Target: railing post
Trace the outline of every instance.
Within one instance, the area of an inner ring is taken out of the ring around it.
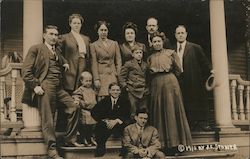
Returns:
[[[12,79],[11,88],[11,99],[10,114],[10,120],[11,122],[15,122],[17,121],[16,106],[16,84],[17,80],[18,70],[13,69],[11,72],[11,81]]]
[[[237,106],[236,101],[236,89],[237,83],[236,85],[236,80],[232,80],[231,85],[231,95],[232,101],[231,99],[232,105],[232,117],[234,120],[238,120]]]
[[[246,107],[245,112],[247,121],[248,120],[250,120],[250,86],[247,86],[246,89],[246,94],[245,92],[246,98]]]
[[[5,77],[0,77],[0,111],[1,115],[0,113],[1,117],[1,122],[4,121],[5,121],[4,106],[4,82],[5,84],[4,80],[5,82]]]
[[[243,85],[239,85],[238,87],[239,95],[239,119],[241,120],[245,120],[244,106],[243,99],[243,94],[244,86]]]

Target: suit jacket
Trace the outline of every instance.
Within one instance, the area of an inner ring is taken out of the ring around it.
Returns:
[[[26,57],[23,63],[22,72],[22,76],[25,83],[25,88],[22,101],[24,103],[33,106],[37,106],[34,100],[35,92],[34,94],[34,89],[35,87],[40,85],[44,79],[45,79],[49,69],[49,56],[51,52],[47,46],[44,43],[42,44],[35,45],[30,48]],[[67,63],[67,60],[63,57],[58,49],[57,48],[56,52],[58,56],[59,63],[61,67],[61,72],[63,73],[64,71],[63,64]]]
[[[90,46],[91,58],[91,62],[92,72],[94,80],[100,80],[101,82],[101,87],[99,91],[99,96],[107,96],[108,94],[108,85],[112,82],[117,82],[117,76],[119,75],[121,68],[122,63],[121,60],[121,56],[118,43],[115,41],[108,39],[107,42],[107,47],[104,46],[101,40],[98,40],[91,44]]]
[[[159,140],[159,137],[157,129],[151,126],[145,126],[141,138],[141,143],[143,147],[144,148],[146,148],[150,153],[152,158],[158,150],[161,148],[161,144]],[[133,152],[133,150],[138,149],[139,135],[138,129],[136,125],[137,124],[130,124],[132,125],[128,125],[124,130],[123,145],[123,146],[127,148],[129,152]]]
[[[195,44],[187,41],[184,49],[183,60],[183,73],[181,74],[179,79],[180,85],[182,89],[184,99],[189,101],[192,103],[198,103],[196,104],[191,104],[192,107],[196,107],[203,109],[204,107],[202,108],[201,105],[205,105],[204,101],[206,97],[205,80],[209,77],[211,68],[211,65],[204,53],[203,50],[200,45]],[[177,50],[177,46],[175,46],[175,50]]]
[[[130,93],[134,95],[134,96],[138,98],[142,98],[145,92],[146,87],[146,79],[147,65],[143,60],[140,67],[136,59],[131,59],[133,60],[128,61],[123,65],[119,76],[118,77],[120,85],[124,88],[125,87],[127,87],[128,88]]]
[[[130,102],[125,98],[123,98],[120,96],[116,104],[112,110],[112,104],[111,97],[109,96],[107,96],[97,103],[91,111],[91,114],[94,119],[98,122],[100,122],[104,119],[119,119],[125,123],[127,123],[129,119],[130,115]]]
[[[68,90],[72,90],[72,91],[78,88],[79,84],[80,75],[79,72],[82,72],[86,70],[89,65],[89,45],[90,41],[89,37],[86,36],[82,34],[80,34],[85,43],[86,47],[85,62],[87,63],[79,63],[79,57],[80,57],[78,48],[78,44],[72,33],[71,32],[60,36],[61,44],[62,55],[68,60],[69,66],[69,70],[66,72],[63,80],[64,88]]]
[[[122,63],[124,64],[125,62],[133,59],[132,54],[132,48],[130,46],[127,42],[123,42],[125,43],[120,44],[120,48],[122,59]],[[139,42],[135,42],[135,44],[133,45],[141,47],[143,50],[143,59],[146,60],[146,58],[148,55],[145,44]]]

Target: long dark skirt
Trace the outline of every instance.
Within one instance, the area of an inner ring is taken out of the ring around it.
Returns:
[[[188,145],[192,144],[192,139],[190,130],[189,126],[184,109],[182,95],[180,89],[179,84],[174,74],[170,73],[159,73],[153,76],[151,83],[151,99],[149,109],[149,115],[150,119],[149,120],[150,124],[158,129],[161,143],[162,147],[169,148],[174,147],[180,145],[178,144]]]

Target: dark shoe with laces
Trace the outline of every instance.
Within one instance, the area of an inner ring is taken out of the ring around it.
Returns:
[[[95,151],[95,157],[101,157],[105,155],[106,151],[106,150],[105,146],[100,146],[102,147],[98,146],[97,147]]]

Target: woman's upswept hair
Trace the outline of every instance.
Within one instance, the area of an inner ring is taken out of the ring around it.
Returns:
[[[134,30],[136,35],[137,32],[139,30],[137,29],[137,25],[135,23],[131,22],[126,22],[123,26],[123,33],[125,33],[125,30],[129,28]]]
[[[166,41],[166,36],[164,32],[158,32],[158,31],[154,33],[153,34],[150,38],[151,42],[154,37],[158,37],[162,38],[163,41]]]
[[[104,20],[101,20],[97,22],[94,26],[94,30],[97,32],[101,25],[105,25],[108,29],[109,31],[110,23],[108,23],[108,22]]]
[[[72,14],[69,16],[69,25],[72,21],[72,19],[76,18],[80,19],[81,23],[85,22],[84,21],[84,18],[79,14],[74,14],[76,13]]]

